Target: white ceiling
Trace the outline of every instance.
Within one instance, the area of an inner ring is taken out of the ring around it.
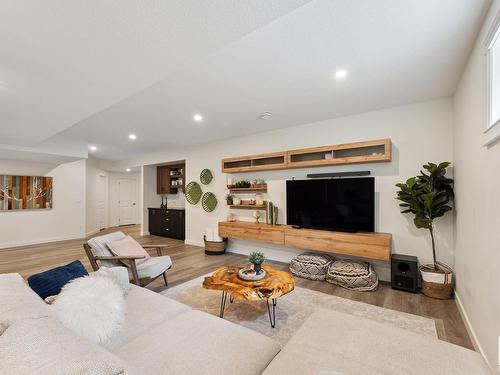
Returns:
[[[184,146],[424,100],[451,95],[458,81],[489,0],[399,0],[231,1],[88,1],[76,2],[54,1],[34,2],[9,0],[0,13],[0,60],[0,81],[4,81],[4,89],[0,88],[0,143],[34,144],[59,132],[60,137],[98,145],[97,157],[117,160],[145,151],[163,148]],[[338,82],[333,78],[335,70],[343,67],[350,73],[344,81]],[[262,121],[256,117],[265,110],[274,113],[272,120]],[[191,121],[193,113],[201,113],[204,117],[202,124]],[[138,140],[132,143],[126,138],[129,131],[137,134]]]

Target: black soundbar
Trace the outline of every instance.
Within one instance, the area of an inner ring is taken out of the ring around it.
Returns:
[[[337,177],[358,176],[367,176],[371,174],[371,171],[355,171],[351,172],[341,172],[327,173],[311,174],[307,174],[308,179],[309,178],[320,178]]]

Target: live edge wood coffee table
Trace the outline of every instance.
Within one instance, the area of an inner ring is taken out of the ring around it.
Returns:
[[[267,305],[267,309],[272,329],[276,323],[276,317],[275,312],[278,298],[294,290],[295,284],[293,277],[289,272],[277,270],[267,265],[261,267],[266,271],[266,275],[262,280],[254,281],[247,281],[243,280],[238,277],[238,271],[243,267],[233,266],[224,266],[216,270],[213,275],[205,278],[202,286],[206,289],[217,290],[222,291],[222,296],[219,316],[223,319],[228,293],[230,298],[230,304],[235,300],[252,301],[265,301]]]

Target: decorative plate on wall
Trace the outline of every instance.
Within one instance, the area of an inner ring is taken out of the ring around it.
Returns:
[[[211,192],[205,192],[207,193],[203,194],[202,201],[202,205],[203,209],[207,212],[212,212],[216,207],[218,202],[216,196]]]
[[[194,205],[198,203],[199,202],[203,192],[200,186],[197,182],[192,181],[187,184],[187,185],[185,189],[185,195],[186,199],[190,204]]]
[[[200,180],[202,184],[207,185],[213,180],[213,175],[210,169],[203,169],[201,173],[200,174]]]

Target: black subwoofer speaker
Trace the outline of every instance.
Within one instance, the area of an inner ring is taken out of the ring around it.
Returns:
[[[393,254],[391,257],[391,288],[415,293],[418,292],[418,257],[398,254]]]

